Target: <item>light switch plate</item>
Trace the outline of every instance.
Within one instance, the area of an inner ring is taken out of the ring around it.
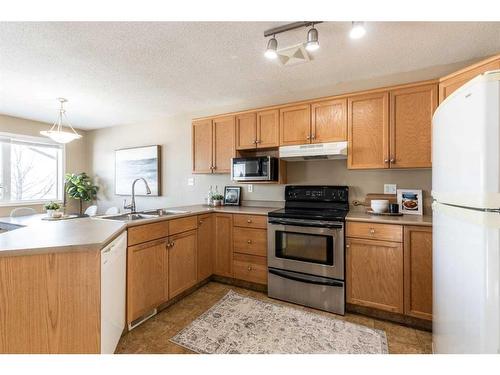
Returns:
[[[254,185],[251,184],[247,185],[247,191],[251,193],[252,191],[253,193],[253,186]]]
[[[188,186],[194,186],[194,177],[189,177],[187,181]]]
[[[397,185],[395,184],[384,184],[384,194],[396,194],[397,190]]]

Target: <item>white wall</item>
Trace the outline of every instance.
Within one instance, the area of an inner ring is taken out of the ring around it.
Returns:
[[[78,129],[79,134],[84,136],[79,140],[74,141],[66,145],[66,172],[79,172],[88,171],[90,165],[86,147],[87,137],[87,132]],[[40,131],[49,129],[52,124],[29,120],[0,114],[0,132],[12,133],[30,136],[40,136]],[[0,217],[8,216],[13,208],[12,206],[0,206]],[[32,207],[39,212],[43,211],[43,206],[39,204],[25,207]],[[70,205],[69,210],[77,210],[77,206],[76,202],[69,201]]]

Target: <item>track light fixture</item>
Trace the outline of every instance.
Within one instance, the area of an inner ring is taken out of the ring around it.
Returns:
[[[366,34],[366,30],[364,24],[364,22],[360,21],[353,21],[350,33],[350,37],[353,39],[358,39],[362,37]]]
[[[314,27],[314,23],[312,23],[312,28],[308,31],[307,36],[307,41],[305,45],[306,50],[310,51],[314,51],[318,49],[319,49],[318,30]]]
[[[269,41],[268,41],[266,50],[264,54],[266,58],[271,59],[276,59],[278,55],[277,54],[277,48],[278,44],[276,39],[274,35],[273,36]]]

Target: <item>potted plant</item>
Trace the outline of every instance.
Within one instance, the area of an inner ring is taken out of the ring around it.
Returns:
[[[213,206],[221,206],[224,198],[222,194],[214,194],[212,197],[213,202]]]
[[[55,212],[58,210],[59,210],[60,206],[58,203],[52,201],[50,202],[45,204],[44,206],[46,210],[48,218],[49,217],[53,217]]]
[[[66,188],[66,192],[71,198],[79,200],[79,211],[81,216],[83,213],[83,200],[88,202],[93,200],[96,198],[98,187],[93,184],[89,176],[85,172],[78,174],[69,173],[65,175]]]

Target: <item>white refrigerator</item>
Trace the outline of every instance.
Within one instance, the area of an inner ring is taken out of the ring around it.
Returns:
[[[500,353],[500,310],[499,306],[500,232],[500,70],[480,75],[450,95],[437,109],[433,118],[432,176],[433,216],[433,349],[435,353]]]

